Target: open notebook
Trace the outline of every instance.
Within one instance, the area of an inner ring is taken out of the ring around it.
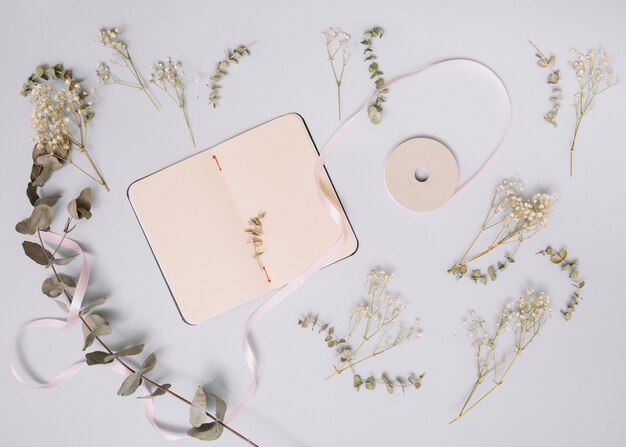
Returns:
[[[286,284],[322,255],[340,236],[341,231],[323,209],[315,188],[314,168],[318,154],[302,118],[296,114],[289,114],[277,118],[133,183],[128,187],[128,196],[145,235],[184,320],[191,324],[199,323]],[[264,211],[261,262],[254,258],[255,248],[249,242],[251,234],[244,231],[249,227],[249,219]],[[357,238],[351,233],[339,255],[331,263],[352,255],[357,249]],[[337,205],[342,208],[329,179],[325,172],[322,187]]]

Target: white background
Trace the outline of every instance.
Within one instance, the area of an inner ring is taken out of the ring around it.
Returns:
[[[414,136],[435,136],[454,150],[463,178],[473,171],[495,143],[503,122],[503,103],[491,81],[472,69],[435,69],[391,90],[382,123],[374,128],[364,115],[340,142],[327,166],[360,241],[360,250],[350,258],[321,272],[260,323],[254,333],[260,360],[260,382],[256,400],[232,425],[262,446],[494,445],[617,446],[626,438],[623,264],[625,216],[622,190],[626,154],[623,145],[625,87],[621,84],[598,99],[597,106],[583,123],[577,146],[574,180],[567,176],[567,155],[575,115],[571,104],[576,82],[566,66],[570,48],[606,48],[618,74],[626,75],[625,3],[618,1],[507,2],[503,1],[308,2],[208,1],[34,1],[3,1],[0,11],[2,160],[0,164],[2,308],[0,323],[1,444],[6,445],[169,445],[146,424],[140,401],[115,396],[121,378],[94,366],[61,387],[39,392],[16,384],[7,365],[8,349],[19,326],[30,319],[61,314],[38,290],[47,273],[23,256],[14,224],[31,211],[24,192],[30,169],[30,106],[17,92],[37,64],[62,62],[95,87],[93,69],[111,53],[93,41],[100,26],[122,26],[134,57],[144,74],[152,61],[170,56],[183,62],[190,79],[197,74],[202,80],[188,89],[189,111],[199,149],[192,149],[179,111],[161,95],[162,112],[157,113],[142,95],[118,86],[100,87],[89,145],[112,190],[95,187],[94,218],[80,224],[72,235],[86,247],[93,270],[89,296],[109,296],[106,314],[113,324],[112,346],[142,341],[160,357],[154,376],[190,398],[199,383],[235,404],[250,384],[240,346],[244,322],[259,300],[194,328],[182,322],[126,198],[126,187],[134,180],[288,111],[301,113],[320,147],[337,125],[334,85],[319,34],[326,26],[339,25],[358,39],[364,30],[380,24],[387,33],[374,43],[381,67],[388,77],[448,57],[469,57],[490,65],[506,82],[513,99],[513,127],[502,149],[479,178],[437,211],[413,213],[394,205],[385,191],[382,174],[386,156],[400,142]],[[424,329],[423,339],[364,366],[363,374],[426,372],[422,390],[390,396],[383,390],[355,393],[348,375],[324,382],[332,357],[318,335],[297,328],[297,318],[312,311],[344,328],[350,307],[362,297],[362,282],[371,268],[384,268],[397,274],[392,287],[409,303],[407,318],[420,316]],[[473,355],[461,323],[470,307],[492,322],[501,304],[518,296],[524,287],[534,287],[552,294],[556,310],[564,306],[571,288],[565,275],[534,253],[547,244],[566,246],[581,263],[586,297],[569,323],[556,314],[497,391],[456,424],[449,426],[473,381]],[[446,273],[478,228],[495,183],[517,174],[523,179],[529,192],[549,191],[561,196],[548,229],[522,247],[516,264],[487,287],[455,281]],[[81,356],[78,328],[65,334],[39,332],[28,336],[22,344],[30,363],[46,378]],[[527,42],[529,38],[556,57],[563,74],[564,100],[556,131],[542,120],[550,90]],[[205,80],[226,48],[255,41],[251,54],[223,80],[223,99],[217,111],[207,108]],[[344,77],[344,110],[354,110],[373,88],[365,64],[355,52]],[[72,196],[91,182],[68,166],[44,190]],[[187,408],[167,396],[156,403],[158,416],[177,426],[186,424]],[[195,222],[192,209],[175,231],[204,231],[211,222]],[[244,444],[226,433],[219,445],[239,446]],[[64,203],[58,209],[60,227]]]

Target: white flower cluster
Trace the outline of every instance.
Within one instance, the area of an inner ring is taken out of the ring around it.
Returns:
[[[394,335],[385,339],[381,345],[388,346],[397,345],[407,340],[421,337],[420,321],[416,320],[413,325],[407,325],[398,321],[407,306],[401,303],[399,297],[388,295],[388,286],[394,275],[383,271],[373,271],[368,274],[365,285],[368,295],[368,299],[366,303],[361,303],[355,307],[351,321],[350,328],[352,333],[356,327],[358,327],[362,320],[369,321],[372,332],[383,331],[386,333],[391,332],[392,326],[397,326],[397,330]]]
[[[31,113],[31,125],[35,132],[35,139],[38,150],[43,153],[52,154],[66,153],[70,150],[69,135],[69,119],[63,111],[63,109],[53,96],[53,88],[48,84],[38,84],[33,89],[30,96],[29,101],[34,107]]]
[[[118,28],[113,28],[109,29],[103,28],[98,31],[100,44],[105,47],[111,48],[128,58],[128,49],[127,45],[123,40],[121,36],[122,31]]]
[[[164,61],[159,61],[150,67],[149,81],[164,90],[167,90],[167,84],[171,85],[175,90],[180,91],[184,90],[184,73],[182,70],[182,64],[179,62],[175,62],[169,57]]]
[[[571,49],[572,59],[569,64],[575,75],[581,89],[585,88],[591,91],[596,91],[603,86],[608,87],[616,83],[616,75],[609,62],[609,58],[601,48],[597,53],[591,50],[586,53]]]
[[[97,65],[97,67],[95,71],[95,75],[99,83],[103,84],[103,85],[108,83],[113,80],[111,72],[109,66],[103,63]]]
[[[496,188],[494,204],[495,212],[502,214],[502,222],[506,225],[520,237],[525,239],[548,225],[547,216],[553,209],[554,203],[557,199],[556,194],[550,194],[540,193],[527,200],[520,194],[523,190],[523,184],[519,179],[503,180]]]
[[[499,365],[504,364],[508,355],[513,351],[520,353],[539,333],[542,327],[552,314],[550,306],[550,297],[543,292],[532,289],[526,289],[514,303],[509,303],[503,307],[497,320],[493,334],[489,333],[484,320],[478,317],[474,311],[470,312],[469,319],[464,322],[472,346],[475,350],[479,377],[483,377],[493,371],[493,364]],[[502,334],[512,331],[515,339],[513,348],[502,347]],[[496,352],[501,356],[495,359]]]
[[[336,54],[340,51],[342,52],[342,60],[343,66],[347,65],[351,54],[355,47],[355,45],[351,39],[351,35],[345,32],[338,27],[330,27],[321,32],[322,39],[328,50],[331,60],[333,59]]]

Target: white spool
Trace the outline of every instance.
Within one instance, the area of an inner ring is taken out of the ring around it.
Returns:
[[[440,207],[453,195],[458,185],[458,166],[454,156],[448,148],[440,142],[431,138],[419,137],[410,139],[402,143],[391,152],[387,160],[385,171],[385,181],[388,192],[394,201],[405,208],[416,211],[427,211]]]

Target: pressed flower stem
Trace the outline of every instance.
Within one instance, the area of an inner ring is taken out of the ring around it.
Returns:
[[[516,360],[519,356],[521,351],[518,350],[507,368],[500,378],[500,379],[496,381],[493,387],[486,392],[475,402],[471,406],[466,409],[466,408],[478,387],[484,379],[484,377],[478,379],[474,385],[463,406],[458,416],[449,422],[450,425],[455,422],[465,415],[502,384],[505,377]]]
[[[575,144],[577,136],[581,123],[583,115],[581,114],[579,118],[577,118],[571,146],[570,151],[570,168],[569,173],[570,171],[570,177],[574,176],[573,175],[573,157]]]
[[[142,379],[173,397],[191,407],[192,402],[175,392],[169,388],[167,388],[144,375],[141,375]],[[259,447],[257,444],[222,421],[220,421],[213,415],[205,410],[206,415],[214,421],[220,424],[228,431],[253,447]],[[118,357],[114,359],[131,374],[137,371]],[[110,349],[106,343],[98,336],[94,337],[102,347],[106,351],[110,354],[114,354],[114,351]],[[39,243],[47,257],[45,245],[41,236],[41,230],[38,230]],[[54,264],[51,264],[51,268],[57,280],[61,283],[61,279],[56,269]],[[86,328],[90,331],[93,330],[85,320],[84,316],[80,316],[81,321]],[[71,304],[73,298],[64,289],[64,293],[69,303]],[[63,238],[67,237],[67,232],[64,232]]]

